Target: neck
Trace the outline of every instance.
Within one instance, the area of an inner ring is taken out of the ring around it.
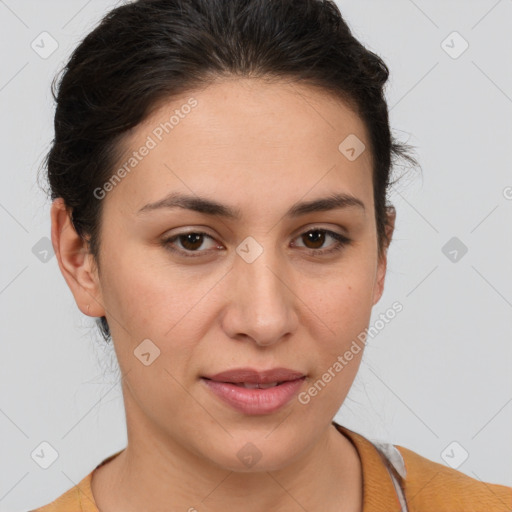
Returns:
[[[286,467],[272,471],[235,472],[222,468],[211,461],[187,450],[177,442],[169,438],[136,415],[129,418],[128,441],[127,448],[115,458],[94,472],[91,487],[98,508],[103,512],[134,512],[142,509],[163,510],[171,508],[175,510],[218,512],[228,510],[244,510],[248,512],[259,512],[264,509],[279,512],[321,510],[325,512],[359,512],[362,508],[362,471],[357,451],[350,441],[331,424],[322,432],[317,441],[308,451],[301,453]]]

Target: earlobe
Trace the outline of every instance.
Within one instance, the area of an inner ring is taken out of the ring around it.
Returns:
[[[76,232],[72,223],[70,214],[62,198],[58,198],[53,201],[51,208],[51,233],[52,243],[60,269],[71,291],[80,310],[88,316],[100,317],[105,315],[97,273],[93,264],[93,256],[88,252],[87,244]]]

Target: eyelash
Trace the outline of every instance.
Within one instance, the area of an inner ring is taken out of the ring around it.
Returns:
[[[300,237],[308,233],[314,232],[318,232],[329,235],[337,241],[331,249],[308,249],[312,254],[321,256],[339,252],[351,243],[351,240],[347,237],[336,232],[323,228],[312,228],[299,234],[296,238]],[[171,245],[180,237],[192,234],[204,236],[213,240],[215,239],[203,231],[190,231],[177,234],[162,240],[161,244],[166,250],[183,255],[186,257],[197,257],[202,255],[200,254],[208,251],[196,251],[177,249]]]

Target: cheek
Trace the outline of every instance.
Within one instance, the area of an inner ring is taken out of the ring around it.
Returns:
[[[104,258],[102,284],[103,296],[106,309],[122,317],[126,323],[135,325],[143,323],[148,329],[160,322],[169,325],[174,317],[182,315],[187,308],[189,302],[193,301],[193,287],[184,280],[176,270],[166,264],[163,258],[156,258],[160,249],[154,248],[150,251],[142,246],[138,248],[127,243],[123,249],[113,250],[111,245],[110,249],[106,246],[105,255],[109,252],[110,256]]]
[[[104,302],[113,337],[118,348],[118,358],[126,370],[134,363],[133,352],[143,340],[149,339],[159,348],[160,359],[173,374],[181,374],[184,368],[190,368],[199,341],[205,337],[208,329],[215,320],[215,309],[212,303],[212,290],[220,277],[212,273],[204,274],[200,278],[171,265],[162,256],[152,260],[148,257],[149,251],[131,251],[127,250],[122,252],[123,258],[111,258],[104,267],[102,283]]]
[[[316,354],[314,366],[315,370],[300,403],[314,403],[308,413],[314,415],[319,408],[326,414],[334,415],[342,404],[357,374],[365,346],[365,332],[369,323],[372,309],[371,292],[373,286],[372,273],[364,264],[357,272],[355,267],[351,267],[351,271],[339,275],[339,279],[332,279],[321,289],[317,287],[313,295],[309,295],[308,302],[315,305],[311,321],[316,327],[311,348]]]
[[[375,263],[368,259],[361,257],[356,264],[351,264],[347,261],[340,263],[338,272],[330,271],[329,275],[324,278],[309,282],[309,286],[303,289],[302,295],[307,297],[307,303],[312,305],[320,320],[324,321],[339,342],[367,326],[371,314],[375,275]]]

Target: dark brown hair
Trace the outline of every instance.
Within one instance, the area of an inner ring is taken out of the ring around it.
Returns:
[[[161,102],[224,77],[256,77],[268,80],[284,80],[316,86],[343,99],[362,119],[368,131],[374,165],[373,184],[379,255],[386,244],[385,232],[388,189],[391,185],[390,176],[395,159],[403,158],[415,167],[418,163],[408,152],[411,147],[395,140],[390,131],[384,87],[390,73],[382,59],[364,47],[352,34],[335,3],[329,0],[140,0],[116,8],[107,13],[95,29],[86,36],[72,54],[64,69],[56,92],[57,74],[52,83],[52,92],[56,105],[54,121],[55,135],[50,149],[44,160],[52,199],[63,197],[77,233],[89,243],[89,249],[100,272],[99,255],[102,202],[92,192],[109,180],[121,155],[123,135],[148,117]],[[96,321],[105,340],[110,341],[110,332],[105,316]]]

